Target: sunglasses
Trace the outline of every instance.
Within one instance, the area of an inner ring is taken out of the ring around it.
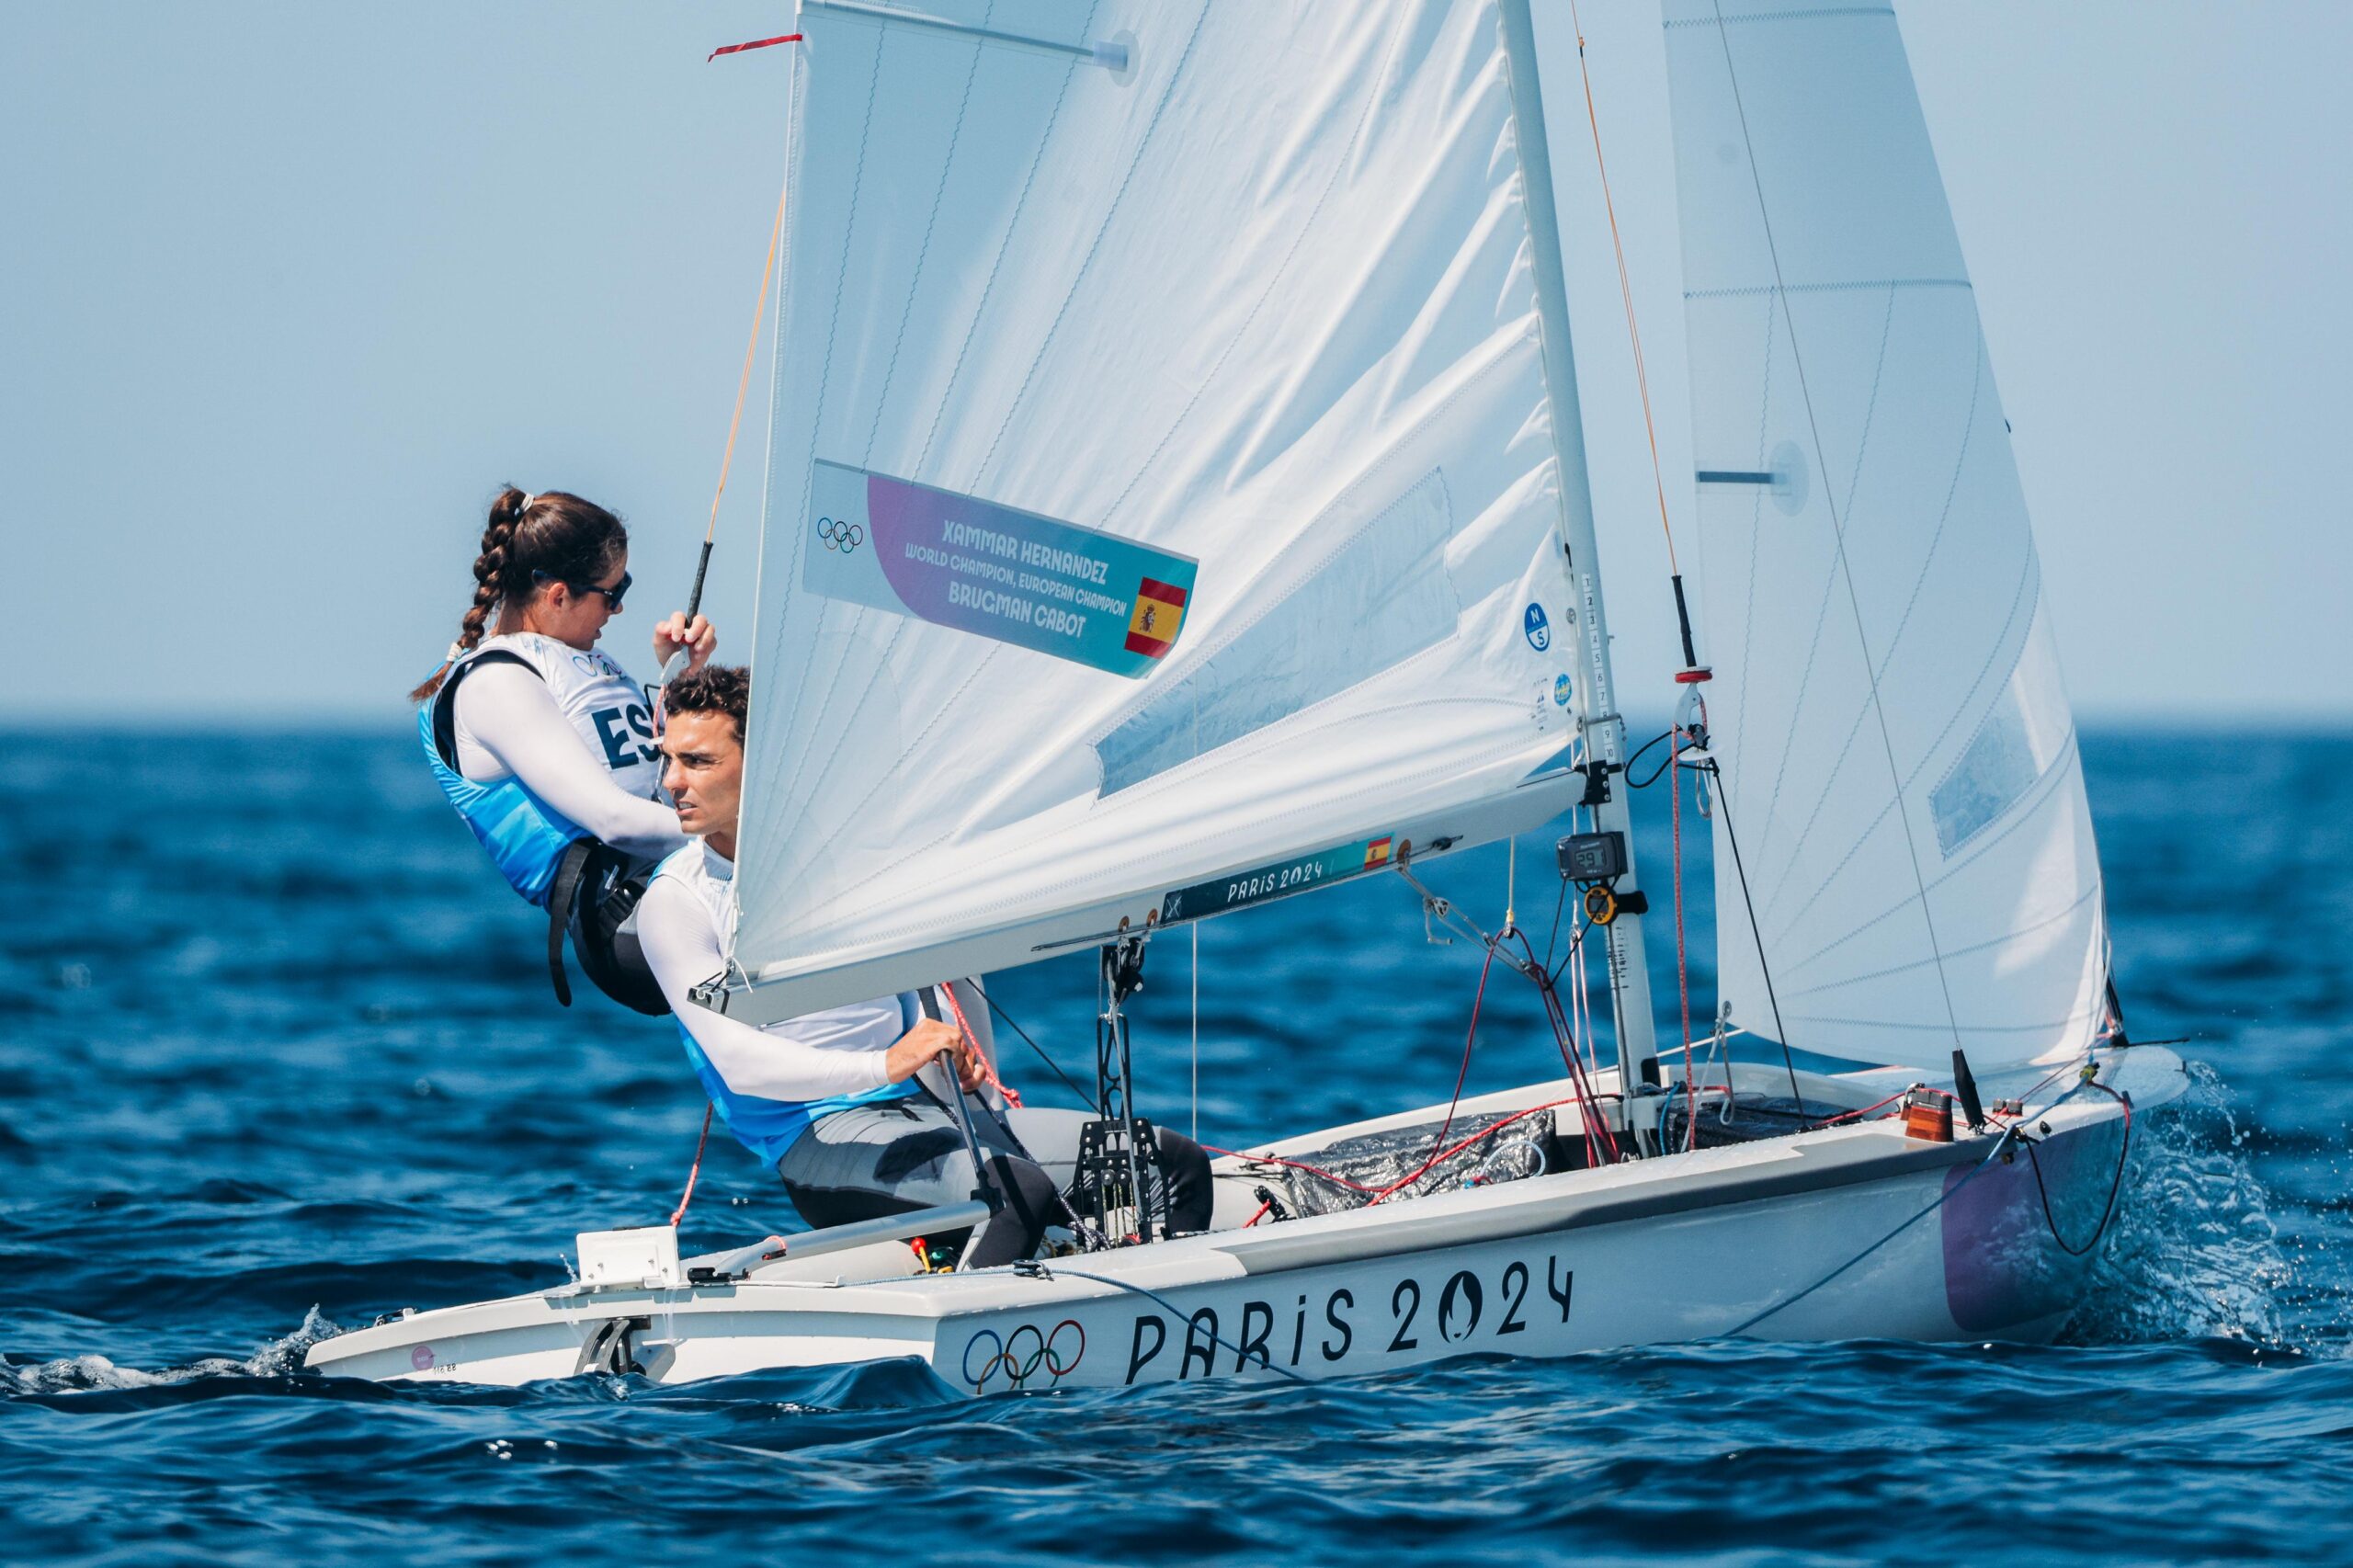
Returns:
[[[597,585],[575,583],[544,572],[535,571],[533,574],[534,582],[541,584],[562,582],[576,596],[597,594],[605,598],[609,610],[618,612],[622,607],[623,599],[633,581],[631,574],[624,572],[618,583],[608,587]]]

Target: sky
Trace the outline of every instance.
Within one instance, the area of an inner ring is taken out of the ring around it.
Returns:
[[[607,643],[637,668],[656,611],[682,604],[716,480],[782,166],[782,51],[704,61],[712,46],[785,30],[790,7],[773,0],[696,4],[141,5],[0,6],[0,721],[403,724],[405,690],[438,662],[472,596],[471,566],[487,504],[503,482],[597,497],[630,519],[638,587]],[[2339,80],[2353,50],[2353,5],[1897,0],[1898,14],[1972,275],[2041,551],[2071,694],[2086,722],[2353,724],[2344,600],[2353,568],[2340,447],[2353,410],[2353,309],[2341,280],[2353,244],[2353,101]],[[1596,504],[1626,706],[1665,683],[1676,659],[1651,470],[1565,0],[1534,0]],[[1691,472],[1661,33],[1652,0],[1585,0],[1586,57],[1648,361],[1665,472]],[[756,371],[706,600],[728,653],[748,650],[766,365]],[[1688,528],[1692,496],[1670,484],[1672,520]]]

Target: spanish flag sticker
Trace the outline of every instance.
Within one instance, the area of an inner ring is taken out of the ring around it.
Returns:
[[[1124,645],[1127,651],[1156,659],[1166,654],[1174,645],[1183,620],[1188,596],[1186,590],[1145,576],[1140,582]]]
[[[1391,858],[1392,838],[1388,835],[1368,842],[1365,849],[1364,868],[1370,869],[1388,863]]]

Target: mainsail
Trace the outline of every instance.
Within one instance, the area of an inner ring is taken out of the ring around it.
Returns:
[[[1723,788],[1715,839],[1722,993],[1737,1024],[1832,1056],[1941,1069],[1957,1044],[1980,1066],[2077,1051],[2094,1036],[2107,967],[2101,882],[2078,756],[2022,494],[1966,271],[1893,13],[1881,0],[1667,0],[1665,28],[1683,239],[1698,476],[1705,654],[1716,666],[1709,709]]]
[[[1589,560],[1572,585],[1563,513],[1586,506],[1572,387],[1548,393],[1535,257],[1504,31],[1494,4],[936,0],[925,17],[847,0],[806,0],[794,88],[792,214],[779,324],[734,953],[743,1014],[772,1017],[1061,951],[1380,868],[1405,847],[1443,851],[1543,823],[1574,801],[1572,746],[1593,680]]]

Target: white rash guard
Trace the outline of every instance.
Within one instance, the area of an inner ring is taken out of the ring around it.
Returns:
[[[549,680],[532,670],[509,664],[490,664],[470,673],[454,698],[457,768],[467,780],[488,785],[516,777],[535,797],[593,836],[631,855],[657,860],[685,843],[674,811],[664,801],[631,793],[562,708]],[[498,646],[529,642],[568,654],[574,651],[526,633],[492,640]],[[658,763],[649,767],[640,758],[631,774],[658,774]]]
[[[733,863],[699,843],[665,859],[638,906],[638,936],[645,957],[677,1019],[730,1089],[736,1094],[800,1104],[867,1095],[891,1088],[884,1064],[888,1050],[912,1027],[908,1006],[898,995],[830,1009],[756,1028],[691,1002],[690,989],[725,971],[724,942],[733,919]]]

